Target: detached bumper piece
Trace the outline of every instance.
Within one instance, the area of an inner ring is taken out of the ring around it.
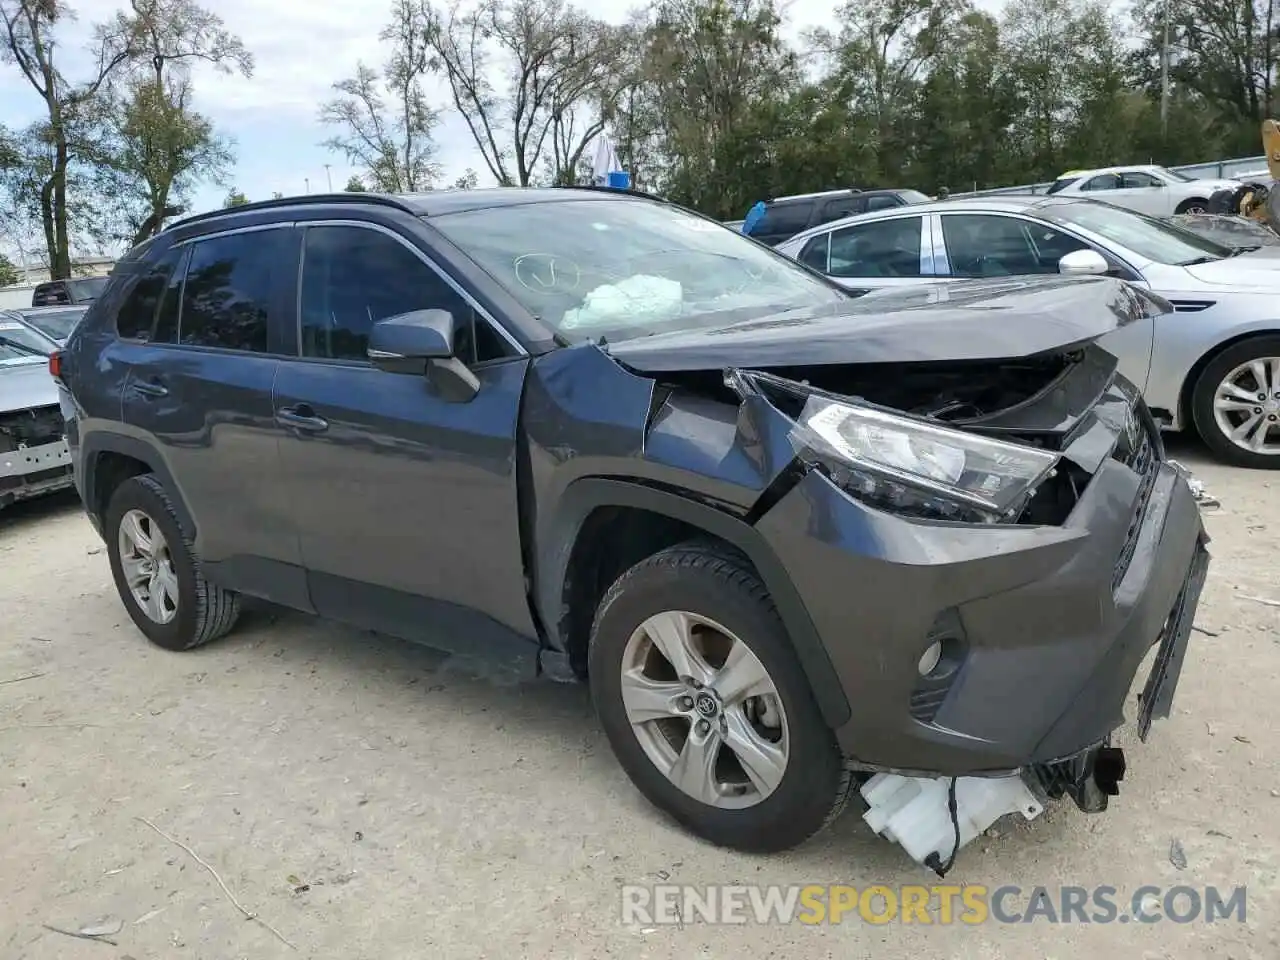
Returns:
[[[1154,720],[1168,718],[1182,668],[1200,597],[1207,575],[1209,555],[1202,540],[1198,545],[1190,573],[1176,601],[1158,641],[1159,645],[1155,663],[1139,699],[1140,705],[1138,728],[1140,738],[1145,744]]]
[[[18,501],[72,487],[74,482],[69,450],[65,440],[60,439],[54,442],[33,446],[21,446],[0,452],[0,508]]]

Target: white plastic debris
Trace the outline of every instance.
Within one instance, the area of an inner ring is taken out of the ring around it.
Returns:
[[[587,293],[581,306],[565,311],[560,327],[567,329],[651,323],[657,321],[673,319],[681,314],[683,306],[683,288],[679,282],[661,277],[638,274],[612,284],[601,285]]]
[[[1204,508],[1221,507],[1220,501],[1207,492],[1203,482],[1193,476],[1189,469],[1175,459],[1167,461],[1182,475],[1187,482],[1191,492],[1198,505]]]
[[[877,834],[903,847],[913,860],[923,865],[935,854],[940,862],[946,863],[958,849],[965,846],[1003,816],[1016,813],[1029,821],[1043,814],[1043,805],[1018,775],[996,778],[962,777],[955,780],[956,818],[959,828],[959,846],[949,808],[950,778],[916,778],[890,774],[876,774],[862,786],[861,793],[869,808],[862,818]]]

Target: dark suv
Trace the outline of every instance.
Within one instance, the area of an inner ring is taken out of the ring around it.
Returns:
[[[930,201],[930,197],[918,191],[909,189],[871,189],[847,188],[843,189],[775,198],[767,201],[765,215],[750,231],[750,236],[771,246],[775,246],[805,229],[854,215]]]
[[[129,253],[50,367],[63,390],[76,483],[132,620],[157,645],[185,651],[229,631],[245,595],[472,654],[495,652],[557,679],[585,678],[618,759],[646,796],[704,838],[744,849],[784,849],[819,830],[874,771],[949,781],[929,810],[957,830],[929,840],[926,861],[954,852],[975,776],[1016,798],[1071,796],[1086,809],[1100,809],[1119,777],[1110,738],[1143,655],[1158,641],[1161,653],[1138,720],[1167,714],[1208,560],[1198,508],[1184,476],[1166,460],[1148,410],[1094,338],[1166,305],[1114,279],[1069,277],[951,285],[943,303],[928,286],[859,301],[805,268],[699,215],[647,196],[590,189],[496,189],[393,196],[350,194],[262,202],[186,220]]]

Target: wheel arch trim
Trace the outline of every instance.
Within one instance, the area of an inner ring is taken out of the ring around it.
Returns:
[[[826,650],[790,577],[761,534],[749,525],[714,508],[667,491],[626,480],[592,477],[576,480],[565,490],[544,542],[538,545],[535,600],[550,646],[563,653],[567,644],[559,629],[561,603],[573,550],[586,519],[599,507],[629,507],[662,515],[708,532],[741,551],[753,565],[774,602],[825,721],[833,730],[845,724],[852,712]]]

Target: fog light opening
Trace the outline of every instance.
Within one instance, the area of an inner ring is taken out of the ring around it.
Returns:
[[[942,651],[942,645],[940,641],[933,641],[926,649],[919,660],[918,667],[918,672],[921,677],[925,677],[932,673],[939,663],[941,659]]]

